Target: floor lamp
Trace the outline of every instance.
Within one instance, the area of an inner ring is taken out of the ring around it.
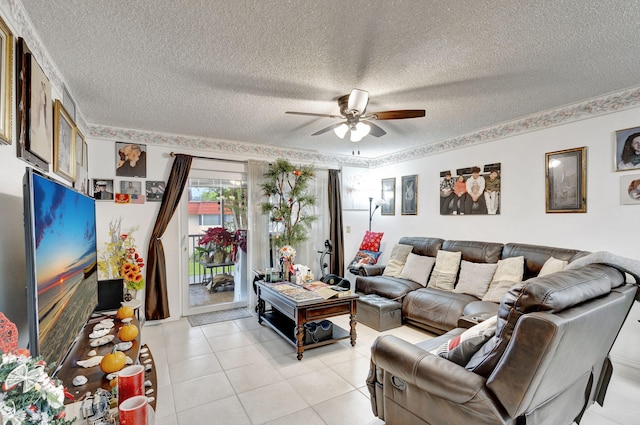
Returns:
[[[371,231],[372,219],[373,215],[378,208],[382,205],[383,201],[381,200],[377,200],[375,204],[375,208],[373,208],[373,198],[369,196],[369,231]]]

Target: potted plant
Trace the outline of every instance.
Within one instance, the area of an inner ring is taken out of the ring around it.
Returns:
[[[227,262],[228,258],[231,254],[231,250],[235,244],[236,240],[235,236],[224,227],[213,227],[207,229],[204,234],[199,240],[197,250],[205,254],[204,260],[207,262],[212,262],[220,264]]]

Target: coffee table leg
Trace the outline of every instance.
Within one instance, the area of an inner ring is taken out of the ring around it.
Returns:
[[[351,345],[354,346],[356,345],[356,340],[357,336],[356,329],[356,325],[357,323],[355,314],[351,313],[350,316],[350,335]]]
[[[301,360],[303,356],[304,347],[303,343],[304,335],[304,325],[300,323],[297,327],[296,337],[297,341],[297,360]]]
[[[265,301],[260,298],[258,298],[258,320],[259,324],[262,324],[262,318],[265,312]]]

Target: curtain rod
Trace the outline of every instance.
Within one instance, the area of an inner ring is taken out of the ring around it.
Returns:
[[[247,164],[247,161],[237,160],[227,159],[215,158],[202,156],[192,155],[188,155],[194,158],[208,160],[212,160],[228,162],[235,163]],[[172,152],[168,153],[170,157],[175,157],[176,153]],[[316,167],[315,168],[328,170],[331,168]],[[338,172],[341,172],[341,169],[337,169]]]

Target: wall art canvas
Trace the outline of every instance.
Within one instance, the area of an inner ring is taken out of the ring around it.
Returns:
[[[381,180],[381,199],[383,200],[383,204],[381,206],[381,215],[395,215],[395,202],[396,182],[396,178],[387,178]]]
[[[146,178],[146,158],[147,152],[146,145],[131,143],[116,142],[116,176],[123,177],[133,177]]]
[[[640,127],[635,127],[617,131],[615,133],[615,167],[616,171],[622,171],[640,169]]]
[[[621,204],[626,205],[640,205],[640,174],[630,174],[621,176]]]
[[[153,202],[160,202],[162,201],[166,186],[166,183],[163,181],[146,181],[146,196],[148,201]]]
[[[450,170],[440,171],[439,190],[439,206],[441,215],[496,215],[501,213],[501,163],[493,163],[489,164],[478,165]]]
[[[586,147],[578,148],[546,153],[546,165],[545,174],[546,185],[545,189],[546,195],[546,213],[586,213]]]
[[[366,170],[346,168],[341,169],[342,202],[344,210],[361,210],[368,211],[369,207],[369,197],[368,174]]]
[[[1,17],[0,20],[0,143],[12,144],[12,100],[13,68],[13,51],[14,39],[11,31]]]
[[[53,102],[52,103],[51,85],[47,77],[40,66],[31,54],[28,69],[30,93],[29,108],[29,130],[27,140],[27,149],[38,156],[47,163],[51,162],[52,145],[53,123],[54,116],[52,112]]]
[[[401,215],[417,215],[417,208],[418,202],[417,198],[418,194],[417,180],[418,176],[416,175],[412,175],[408,176],[403,176],[401,179]]]

